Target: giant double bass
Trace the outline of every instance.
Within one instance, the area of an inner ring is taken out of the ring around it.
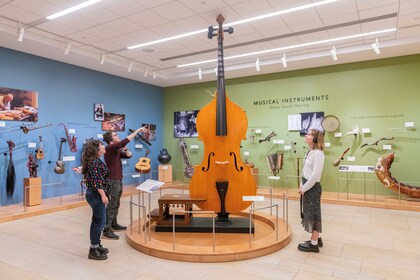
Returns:
[[[218,41],[218,63],[217,90],[212,101],[201,109],[197,117],[196,125],[198,132],[198,139],[204,142],[204,157],[202,163],[194,167],[194,174],[190,182],[190,197],[207,198],[205,202],[197,203],[198,207],[203,210],[212,210],[218,212],[218,222],[229,221],[228,217],[229,213],[240,212],[247,208],[251,202],[243,201],[243,196],[252,196],[256,194],[256,184],[251,173],[250,166],[243,163],[240,158],[240,142],[246,138],[247,118],[244,110],[230,100],[227,96],[225,89],[223,47],[223,32],[233,33],[233,28],[223,29],[224,16],[219,15],[217,19],[218,25],[217,31],[210,25],[208,36],[210,40],[217,35]]]

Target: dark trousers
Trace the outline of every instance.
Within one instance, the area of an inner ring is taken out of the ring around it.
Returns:
[[[92,245],[96,245],[100,244],[100,237],[103,229],[104,229],[106,221],[106,210],[105,205],[102,201],[100,194],[96,191],[95,191],[90,188],[88,188],[86,192],[86,199],[92,209],[92,219],[90,227],[90,240]]]
[[[110,192],[111,198],[107,206],[106,210],[107,220],[105,228],[106,231],[111,229],[112,226],[116,226],[118,224],[117,219],[119,209],[120,205],[120,201],[122,194],[122,180],[111,180],[113,179],[109,180],[110,186]]]

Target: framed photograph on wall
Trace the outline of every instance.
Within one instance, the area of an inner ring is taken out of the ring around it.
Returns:
[[[38,93],[34,91],[15,89],[10,88],[0,87],[0,120],[20,121],[37,122],[38,120]]]
[[[142,127],[146,126],[149,131],[147,132],[149,133],[143,133],[144,136],[147,141],[156,141],[156,127],[158,127],[154,124],[148,124],[142,123]]]
[[[104,121],[104,105],[99,103],[95,104],[94,105],[94,120],[97,121]]]
[[[102,121],[102,130],[105,131],[111,130],[118,131],[125,131],[125,114],[120,114],[105,112],[104,115],[104,121]]]
[[[191,110],[189,111],[184,111],[174,112],[174,136],[175,138],[184,137],[198,137],[198,133],[196,127],[196,121],[199,110]]]
[[[310,112],[308,113],[301,113],[301,126],[300,135],[305,135],[308,133],[309,129],[316,129],[322,131],[323,131],[322,125],[321,124],[322,120],[324,117],[324,112]]]

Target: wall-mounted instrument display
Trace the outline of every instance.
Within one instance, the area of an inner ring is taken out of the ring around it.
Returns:
[[[268,143],[271,139],[272,138],[278,135],[273,131],[271,132],[273,133],[271,133],[267,136],[264,138],[259,140],[259,143],[265,142],[267,141]]]
[[[11,198],[13,195],[15,187],[16,176],[14,167],[12,153],[13,155],[13,148],[15,147],[15,143],[10,140],[7,141],[7,142],[9,150],[9,156],[10,154],[9,162],[7,170],[6,183],[6,192],[8,197]]]
[[[274,153],[266,156],[268,165],[271,172],[275,177],[282,168],[283,162],[283,154],[281,153]]]
[[[20,129],[26,134],[30,131],[38,129],[47,127],[52,126],[52,123],[48,123],[44,125],[36,125],[38,126],[32,125],[22,125],[21,124]]]
[[[390,169],[395,157],[395,153],[392,153],[385,157],[380,157],[375,167],[375,172],[380,182],[387,188],[395,192],[400,192],[413,198],[420,198],[420,187],[414,186],[409,185],[402,182],[400,182],[391,175]]]
[[[345,154],[350,151],[350,147],[348,147],[340,156],[340,157],[335,160],[334,159],[333,166],[336,167],[341,163],[341,162],[344,158]]]
[[[58,159],[54,168],[54,172],[57,174],[63,174],[65,171],[65,167],[64,169],[65,164],[63,160],[62,162],[61,156],[62,158],[62,149],[63,143],[67,142],[68,141],[64,138],[61,138],[60,141],[60,145]]]
[[[233,33],[233,27],[223,28],[224,17],[220,14],[217,18],[218,26],[217,31],[211,25],[208,29],[208,38],[212,39],[216,35],[218,39],[217,90],[212,101],[201,109],[198,114],[196,124],[199,140],[203,141],[204,147],[204,157],[201,164],[194,166],[194,174],[190,183],[190,198],[203,198],[207,200],[196,204],[202,210],[218,211],[218,222],[231,222],[228,217],[229,213],[242,211],[251,205],[251,201],[243,201],[243,196],[254,196],[256,192],[256,185],[250,170],[250,166],[243,163],[240,157],[240,147],[241,141],[246,139],[246,134],[248,123],[245,111],[228,98],[225,90],[223,44],[224,32]]]
[[[36,159],[40,160],[44,159],[44,152],[42,136],[39,136],[39,143],[38,141],[37,147],[35,151],[36,155],[35,154]]]
[[[325,132],[333,132],[340,128],[340,123],[339,119],[336,116],[332,115],[328,115],[324,117],[321,122],[321,125]]]
[[[136,172],[145,173],[149,173],[149,172],[151,168],[150,161],[151,163],[150,158],[147,157],[149,153],[148,149],[147,151],[146,149],[145,156],[140,158],[138,162],[137,162],[135,166],[135,170]]]
[[[360,146],[362,147],[359,148],[362,148],[366,146],[378,146],[378,143],[381,141],[387,140],[390,141],[395,139],[395,137],[383,137],[379,139],[372,143],[366,143]]]
[[[74,135],[72,136],[69,135],[69,132],[65,124],[63,123],[61,123],[57,125],[62,125],[65,131],[67,139],[68,144],[71,152],[75,153],[76,151],[77,153],[78,148],[76,143],[77,139]]]
[[[181,152],[184,164],[185,164],[184,175],[188,178],[192,178],[192,177],[194,173],[194,169],[191,163],[188,152],[186,143],[185,143],[184,139],[180,137],[179,140],[179,145]]]

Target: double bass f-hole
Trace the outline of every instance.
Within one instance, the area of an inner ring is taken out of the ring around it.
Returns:
[[[211,163],[211,156],[215,156],[215,154],[216,153],[212,152],[208,155],[207,162],[207,167],[204,167],[203,165],[202,170],[203,172],[207,172],[209,170]]]
[[[242,172],[244,168],[243,167],[242,165],[238,170],[237,159],[236,154],[234,152],[230,152],[230,153],[229,155],[234,157],[235,168],[238,172]]]

